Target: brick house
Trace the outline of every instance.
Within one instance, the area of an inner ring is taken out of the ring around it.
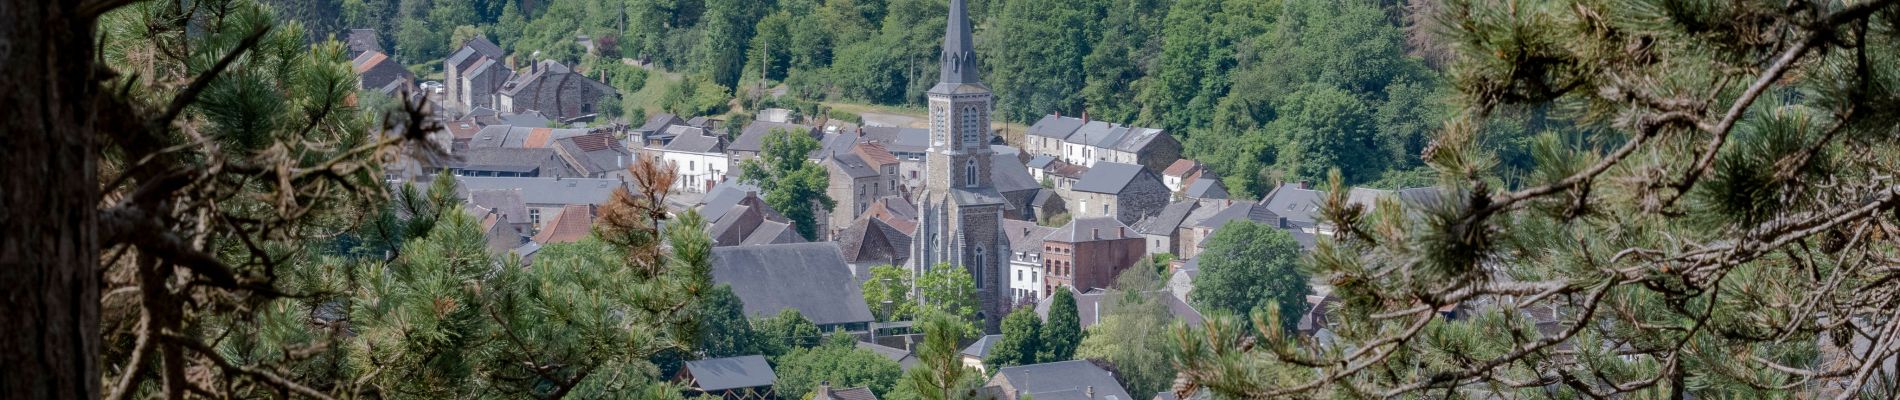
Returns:
[[[1147,255],[1144,237],[1113,218],[1094,217],[1090,218],[1078,218],[1049,234],[1043,241],[1043,260],[1046,279],[1042,293],[1052,293],[1055,288],[1065,286],[1085,289],[1110,287],[1119,273],[1131,266]]]

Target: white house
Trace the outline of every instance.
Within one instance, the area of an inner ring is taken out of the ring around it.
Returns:
[[[731,167],[730,159],[725,153],[725,140],[721,137],[706,135],[704,130],[699,128],[690,128],[664,146],[649,149],[657,160],[671,167],[676,173],[677,177],[674,188],[688,192],[704,192],[716,184],[724,180]]]

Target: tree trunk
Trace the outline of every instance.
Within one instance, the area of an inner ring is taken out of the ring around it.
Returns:
[[[96,19],[82,14],[80,1],[0,0],[0,66],[0,108],[8,111],[0,121],[0,146],[7,154],[0,158],[0,299],[0,325],[7,328],[0,338],[0,399],[92,399],[100,397],[99,348],[99,240],[96,227],[99,192],[97,177],[94,47],[91,39]]]

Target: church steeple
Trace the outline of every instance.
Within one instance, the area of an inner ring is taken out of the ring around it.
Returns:
[[[970,24],[964,0],[950,0],[949,15],[941,56],[940,83],[947,84],[981,84],[974,51]]]

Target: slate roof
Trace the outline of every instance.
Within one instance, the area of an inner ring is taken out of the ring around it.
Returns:
[[[756,152],[762,151],[762,141],[773,129],[783,129],[790,130],[795,133],[804,133],[810,135],[815,139],[820,139],[815,128],[797,124],[761,121],[755,121],[744,128],[740,137],[728,146],[728,150]]]
[[[761,387],[774,385],[776,381],[776,374],[763,356],[757,355],[687,361],[683,369],[692,375],[694,387],[702,391],[713,392],[747,388]]]
[[[537,111],[530,111],[500,117],[505,124],[524,127],[543,127],[547,126],[550,119],[544,115]]]
[[[857,282],[835,243],[799,243],[750,246],[717,247],[712,250],[712,277],[714,282],[731,285],[732,291],[740,297],[747,315],[753,317],[770,317],[787,308],[795,309],[815,324],[826,325],[870,322],[874,319],[864,301]]]
[[[379,52],[383,51],[376,31],[372,29],[348,29],[345,33],[345,39],[347,46],[351,53],[359,55],[364,52],[374,51]]]
[[[490,209],[508,221],[520,223],[528,222],[528,214],[526,204],[519,189],[487,189],[469,191],[466,200],[470,205]]]
[[[700,153],[723,153],[725,148],[723,138],[697,134],[684,134],[676,137],[661,149],[666,151]],[[690,128],[702,132],[696,128]]]
[[[911,236],[878,218],[861,217],[837,236],[836,241],[846,262],[851,263],[868,263],[872,262],[901,265],[909,259],[909,248],[912,242]]]
[[[928,137],[929,133],[927,129],[919,128],[873,127],[862,127],[860,135],[862,141],[882,144],[888,150],[895,153],[921,153],[928,151]]]
[[[1111,373],[1086,360],[1073,360],[1060,362],[1006,367],[997,370],[998,379],[1004,379],[1018,391],[1017,396],[1027,395],[1042,399],[1087,398],[1086,392],[1092,388],[1095,400],[1114,399],[1135,400],[1120,386]]]
[[[595,206],[588,204],[575,204],[564,206],[561,212],[542,226],[539,232],[531,239],[536,243],[545,244],[576,242],[586,237],[590,232],[595,216]]]
[[[1279,227],[1281,217],[1264,206],[1254,203],[1239,203],[1228,207],[1202,221],[1198,221],[1194,226],[1214,229],[1218,229],[1227,223],[1237,220],[1246,220],[1257,223]]]
[[[650,117],[639,127],[634,131],[647,132],[658,132],[666,129],[671,126],[678,125],[687,125],[686,121],[682,120],[676,115],[668,113],[660,113]]]
[[[1025,165],[1027,168],[1042,169],[1048,169],[1056,159],[1054,157],[1045,155],[1038,155],[1031,158]]]
[[[1002,335],[987,335],[979,338],[973,343],[961,350],[961,354],[965,356],[975,357],[980,359],[987,356],[993,345],[1001,340]]]
[[[957,205],[968,206],[1005,204],[1006,200],[1002,197],[994,187],[980,187],[976,188],[952,188],[950,191],[951,198]]]
[[[1087,174],[1091,169],[1088,167],[1059,160],[1056,160],[1051,163],[1051,168],[1047,171],[1054,175],[1066,178],[1075,179],[1079,179]],[[1107,162],[1102,162],[1097,164],[1098,165]]]
[[[855,387],[857,388],[830,389],[828,398],[819,398],[813,400],[878,400],[874,393],[867,387]]]
[[[878,171],[867,163],[863,158],[858,155],[853,153],[846,152],[834,154],[827,160],[832,166],[845,173],[847,177],[854,179],[876,177],[880,175]]]
[[[1159,138],[1166,136],[1165,130],[1151,128],[1129,127],[1127,133],[1121,137],[1119,142],[1111,146],[1103,146],[1116,150],[1126,152],[1136,152],[1152,143]]]
[[[757,228],[738,245],[755,245],[798,243],[806,242],[789,223],[767,220],[761,222]]]
[[[1027,129],[1027,133],[1031,135],[1065,140],[1085,123],[1081,118],[1065,117],[1054,115],[1046,115]]]
[[[595,133],[556,140],[553,148],[564,155],[573,167],[584,176],[594,176],[622,169],[634,162],[634,156],[609,133]]]
[[[474,50],[481,55],[493,58],[500,58],[504,56],[503,50],[497,45],[488,40],[483,36],[479,35],[462,44],[464,46]]]
[[[1103,161],[1098,161],[1082,175],[1073,187],[1074,190],[1086,192],[1114,194],[1118,193],[1142,173],[1143,167],[1139,165],[1127,164]]]
[[[1033,222],[1004,218],[1002,222],[1002,228],[1012,251],[1023,252],[1040,252],[1044,239],[1056,230],[1055,228],[1041,226]]]
[[[525,174],[532,173],[542,177],[555,177],[568,178],[581,176],[557,155],[555,150],[536,148],[469,148],[457,154],[460,160],[449,164],[455,168],[470,171],[508,172]]]
[[[908,370],[913,367],[919,362],[916,356],[910,352],[903,349],[872,343],[859,341],[855,343],[856,348],[870,350],[886,358],[899,363],[902,370]]]
[[[963,0],[952,0],[949,8],[945,34],[941,50],[940,62],[939,87],[950,85],[982,85],[975,52],[971,25],[965,5]],[[933,87],[932,92],[940,90]]]
[[[1068,138],[1066,142],[1097,147],[1110,147],[1119,141],[1122,135],[1126,133],[1126,128],[1100,120],[1086,122]]]
[[[1201,206],[1197,202],[1185,201],[1172,203],[1164,207],[1161,212],[1137,222],[1133,229],[1143,234],[1154,235],[1173,235],[1192,212]]]
[[[990,156],[991,164],[990,184],[999,192],[1008,193],[1026,190],[1041,189],[1040,183],[1030,174],[1025,166],[1016,157],[1000,156]]]
[[[715,185],[704,198],[704,201],[700,204],[699,211],[706,221],[717,221],[725,214],[747,198],[749,192],[755,194],[762,190],[758,187],[733,180],[729,180]]]
[[[555,140],[591,134],[588,129],[562,129],[544,128],[537,125],[520,125],[498,124],[484,127],[471,138],[469,144],[470,148],[496,147],[513,148],[533,148],[546,147]]]
[[[1070,243],[1085,242],[1099,240],[1113,240],[1139,237],[1138,233],[1112,217],[1073,218],[1069,223],[1051,232],[1044,240]],[[1095,235],[1099,233],[1099,238]]]
[[[456,177],[460,196],[467,199],[467,193],[481,190],[518,189],[524,203],[531,205],[603,204],[610,199],[613,192],[627,184],[613,179],[563,178],[527,177]]]
[[[1316,221],[1316,214],[1319,210],[1319,205],[1324,202],[1325,193],[1315,190],[1300,188],[1298,184],[1290,183],[1279,186],[1261,201],[1274,213],[1287,218],[1291,221],[1310,225]]]
[[[1204,177],[1195,180],[1185,188],[1184,193],[1186,197],[1197,199],[1227,199],[1230,195],[1225,188],[1223,183],[1218,179],[1212,179]]]

